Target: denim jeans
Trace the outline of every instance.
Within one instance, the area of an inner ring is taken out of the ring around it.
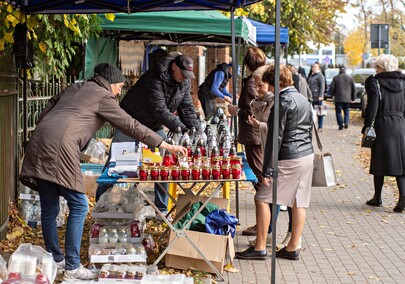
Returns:
[[[277,220],[279,215],[280,209],[280,205],[277,204],[276,207],[276,220]],[[270,223],[268,231],[269,234],[272,233],[272,223],[270,219]],[[271,215],[272,217],[272,203],[269,204]]]
[[[167,211],[168,197],[165,193],[163,189],[157,184],[154,185],[155,198],[154,202],[157,207],[163,212]],[[113,138],[112,143],[117,142],[129,142],[133,141],[138,143],[138,141],[131,137],[126,135],[118,129],[115,129]],[[104,185],[99,185],[96,192],[96,202],[103,193],[109,188],[113,186],[113,184],[106,184]],[[163,129],[155,132],[165,139],[166,138],[166,134]],[[160,184],[168,191],[168,183],[163,183],[165,184]],[[106,165],[110,162],[107,161]],[[160,154],[163,155],[163,153]]]
[[[317,115],[318,121],[318,129],[322,129],[323,127],[323,118],[325,117]],[[313,101],[313,106],[320,105],[324,104],[323,103],[323,100],[319,101]]]
[[[46,250],[52,254],[55,261],[59,262],[65,259],[66,265],[66,270],[72,270],[78,268],[80,265],[80,251],[83,229],[85,220],[88,210],[88,200],[85,194],[66,188],[55,183],[39,179],[37,180],[41,206],[41,214],[42,232],[45,244]],[[65,240],[65,258],[60,248],[57,230],[57,224],[56,219],[60,210],[59,201],[60,196],[65,197],[69,209],[69,213],[67,221]]]
[[[336,118],[340,129],[344,128],[343,127],[343,123],[345,124],[349,124],[349,120],[350,114],[349,115],[350,109],[350,103],[338,102],[336,102],[335,105]],[[344,120],[342,120],[342,109],[344,113]]]

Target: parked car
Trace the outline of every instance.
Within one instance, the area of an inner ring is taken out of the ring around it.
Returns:
[[[362,115],[364,115],[365,107],[367,103],[367,100],[364,87],[364,83],[367,78],[371,75],[375,75],[375,69],[373,68],[360,68],[355,70],[354,70],[351,75],[354,81],[356,89],[356,97],[355,102],[351,104],[352,109],[353,108],[360,108],[362,111]]]
[[[326,91],[324,96],[326,100],[329,99],[333,99],[332,95],[330,93],[329,88],[332,81],[334,77],[338,75],[339,73],[339,69],[337,68],[329,68],[325,70],[326,86]]]

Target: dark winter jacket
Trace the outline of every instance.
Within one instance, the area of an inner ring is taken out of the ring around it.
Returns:
[[[36,179],[41,179],[52,182],[78,192],[85,193],[80,163],[80,154],[97,131],[106,121],[126,134],[148,145],[159,146],[163,140],[160,136],[137,121],[120,108],[115,96],[111,92],[111,87],[107,80],[100,76],[98,76],[87,82],[74,84],[67,88],[63,92],[52,97],[43,111],[29,141],[23,162],[20,178],[23,184],[36,190]]]
[[[330,94],[334,97],[334,101],[340,103],[350,103],[350,102],[355,100],[356,98],[356,90],[355,85],[353,80],[350,76],[343,72],[338,75],[334,77],[330,86]]]
[[[399,71],[393,72],[383,72],[367,78],[365,82],[365,88],[368,96],[364,125],[362,132],[363,134],[366,127],[370,126],[375,118],[374,126],[377,138],[371,152],[370,173],[374,175],[397,176],[405,174],[405,120],[404,116],[405,112],[405,76]],[[381,97],[379,91],[378,84],[380,85]]]
[[[317,72],[319,73],[312,73],[308,79],[308,84],[310,89],[312,93],[313,98],[313,102],[318,102],[320,97],[324,98],[325,84],[325,78],[321,72]]]
[[[211,87],[213,83],[215,77],[215,73],[219,71],[224,73],[224,79],[220,86],[219,90],[221,93],[223,89],[227,86],[228,82],[231,77],[231,73],[230,75],[229,70],[228,64],[224,63],[217,65],[216,69],[212,70],[206,78],[204,82],[199,86],[199,96],[210,97],[213,99],[217,97],[211,92]]]
[[[279,123],[278,142],[279,146],[278,159],[283,160],[295,159],[307,156],[313,153],[312,140],[312,134],[313,118],[311,105],[306,98],[293,87],[283,90],[280,94]],[[267,142],[265,148],[263,167],[263,177],[271,177],[273,142],[274,106],[270,113],[268,124],[268,133]]]
[[[198,128],[199,123],[192,101],[190,93],[190,81],[187,80],[180,83],[175,81],[171,76],[171,69],[175,59],[167,57],[158,62],[154,68],[149,70],[141,76],[137,82],[130,89],[122,100],[120,106],[129,114],[143,124],[155,131],[162,129],[164,125],[173,132],[179,125],[184,132],[193,127]]]
[[[238,142],[244,145],[261,145],[261,141],[260,136],[259,129],[252,126],[248,123],[248,116],[252,114],[250,103],[258,96],[255,86],[254,80],[251,75],[243,80],[243,87],[241,91],[240,97],[238,101],[238,125],[239,129],[238,136]]]

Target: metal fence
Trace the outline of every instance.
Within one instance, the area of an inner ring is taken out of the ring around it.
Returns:
[[[62,91],[71,84],[75,82],[75,78],[70,77],[60,80],[50,79],[46,79],[42,81],[36,80],[29,80],[26,87],[27,99],[27,112],[26,116],[27,124],[27,131],[26,135],[28,140],[38,121],[38,119],[42,111],[46,106],[49,99]],[[19,87],[18,112],[18,150],[21,158],[23,153],[24,131],[24,102],[23,98],[24,90],[24,86],[23,81],[20,81]],[[105,123],[96,134],[94,138],[111,138],[113,133],[112,127],[109,123]],[[134,78],[132,71],[127,71],[123,73],[126,79],[126,83],[118,100],[120,100],[127,91],[133,82]]]
[[[17,187],[17,175],[18,165],[16,141],[17,141],[17,114],[17,76],[14,63],[11,56],[7,54],[2,54],[0,57],[0,138],[0,221],[0,240],[4,239],[7,232],[8,216],[8,202],[15,199]]]

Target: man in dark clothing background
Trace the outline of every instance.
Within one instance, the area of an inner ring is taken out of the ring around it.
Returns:
[[[336,115],[337,122],[339,126],[339,130],[342,130],[344,128],[348,128],[350,113],[350,103],[354,102],[355,98],[356,91],[354,81],[350,76],[346,74],[346,69],[344,66],[340,67],[340,74],[334,77],[330,86],[330,93],[334,98],[335,103]],[[342,109],[344,113],[344,118],[342,121]]]
[[[188,55],[180,55],[174,58],[166,57],[159,60],[156,65],[143,74],[127,93],[121,101],[120,106],[135,119],[165,138],[164,126],[174,132],[179,126],[183,133],[194,127],[198,130],[199,122],[194,107],[190,93],[190,79],[195,79],[193,71],[193,61]],[[155,204],[162,212],[167,211],[167,196],[159,186],[155,183]],[[117,128],[114,132],[112,143],[117,142],[138,142],[126,135]],[[97,200],[105,190],[98,187],[96,198]]]
[[[199,86],[198,97],[201,103],[204,113],[206,121],[207,120],[214,115],[214,99],[217,98],[223,99],[229,103],[232,103],[232,94],[230,94],[226,87],[230,78],[232,77],[232,64],[223,63],[218,65],[217,65],[216,69],[210,72],[203,83]]]

